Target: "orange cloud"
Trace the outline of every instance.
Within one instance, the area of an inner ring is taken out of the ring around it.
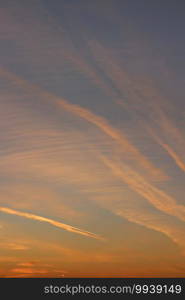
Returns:
[[[43,274],[48,273],[48,271],[44,269],[40,269],[26,268],[14,268],[16,269],[12,269],[11,272],[15,273],[30,274],[36,274],[34,275],[39,274]]]
[[[178,205],[174,199],[161,190],[157,188],[151,184],[143,177],[125,164],[124,164],[120,167],[121,161],[119,165],[119,166],[112,161],[102,156],[102,159],[104,162],[114,173],[116,175],[123,179],[129,186],[132,189],[142,196],[158,209],[166,213],[177,217],[183,221],[185,221],[185,206],[181,205]]]
[[[88,43],[93,55],[94,59],[98,61],[106,75],[110,78],[115,86],[119,89],[120,93],[125,94],[125,90],[129,95],[129,101],[125,100],[126,101],[114,100],[116,102],[133,115],[138,117],[139,115],[143,120],[143,112],[150,123],[153,122],[160,128],[158,130],[160,135],[162,131],[166,137],[170,138],[172,142],[174,142],[176,147],[178,146],[183,154],[185,146],[184,140],[184,136],[176,126],[174,125],[172,120],[167,115],[164,110],[167,109],[168,111],[169,101],[163,97],[162,97],[157,89],[153,87],[151,82],[147,79],[143,82],[140,81],[133,78],[119,66],[119,63],[113,59],[107,49],[105,49],[101,43],[97,41],[89,41]],[[158,143],[162,146],[175,162],[180,169],[185,170],[185,163],[183,159],[169,144],[161,140],[157,134],[151,136],[153,136]],[[148,131],[148,122],[142,121],[143,124],[144,122],[146,131]]]
[[[19,263],[18,266],[25,267],[32,267],[36,264],[32,262],[22,262],[24,263]]]
[[[166,150],[166,151],[169,155],[174,161],[179,168],[183,171],[185,171],[185,161],[183,161],[183,158],[168,144],[161,139],[155,130],[148,127],[147,129],[151,135],[162,148]],[[183,142],[183,138],[182,138],[179,140]],[[168,138],[169,135],[167,134],[170,134],[166,132]],[[178,138],[178,135],[177,136]]]
[[[8,78],[19,85],[31,91],[41,95],[46,100],[53,104],[63,108],[67,111],[74,114],[83,119],[96,126],[109,137],[118,143],[121,147],[123,152],[133,154],[132,159],[138,163],[138,164],[146,169],[156,178],[166,178],[166,176],[161,170],[157,168],[134,146],[132,144],[128,139],[123,133],[119,132],[119,130],[110,125],[108,121],[104,117],[96,115],[89,110],[81,107],[78,105],[72,104],[63,99],[56,96],[46,91],[35,85],[31,84],[25,80],[15,75],[14,74],[3,69],[0,69],[0,74]]]
[[[1,247],[6,249],[13,250],[19,250],[23,251],[21,250],[26,250],[30,249],[30,247],[26,245],[18,243],[8,242],[7,243],[5,242],[1,243],[0,242]]]
[[[43,217],[28,213],[22,212],[8,208],[4,207],[0,207],[0,211],[7,214],[15,215],[23,217],[30,219],[48,223],[56,227],[58,227],[66,230],[72,232],[82,235],[92,238],[101,240],[103,238],[91,232],[81,230],[81,229],[59,222],[53,220],[48,218]]]

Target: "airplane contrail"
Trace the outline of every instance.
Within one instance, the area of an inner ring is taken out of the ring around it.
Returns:
[[[82,235],[92,238],[102,240],[104,238],[96,234],[86,231],[80,229],[54,220],[40,216],[33,214],[25,212],[23,212],[12,209],[5,207],[0,207],[0,211],[7,214],[15,215],[29,219],[36,220],[41,222],[45,222],[50,224],[56,227],[61,228],[68,231],[76,233]]]
[[[164,148],[169,155],[174,161],[179,168],[183,171],[185,171],[185,163],[178,153],[168,144],[164,142],[163,141],[152,129],[148,128],[148,130],[153,137],[160,146]]]
[[[120,177],[123,181],[127,183],[129,187],[147,200],[155,207],[159,210],[163,212],[176,217],[183,221],[185,221],[185,206],[177,203],[173,198],[160,189],[156,187],[151,184],[143,177],[128,166],[126,164],[122,164],[122,166],[118,165],[119,164],[114,163],[114,161],[106,158],[105,156],[101,155],[101,158],[104,163],[109,167],[116,176]]]
[[[134,159],[143,167],[151,173],[154,177],[166,179],[166,175],[162,171],[155,167],[151,161],[149,161],[147,157],[141,153],[139,149],[134,146],[124,134],[124,133],[113,127],[107,120],[107,119],[92,112],[88,109],[71,103],[64,99],[44,90],[38,86],[30,83],[26,80],[14,74],[13,73],[2,68],[0,68],[0,76],[4,76],[10,79],[19,85],[31,91],[38,93],[48,101],[53,104],[58,106],[88,122],[94,125],[120,145],[123,151],[126,151],[133,154]]]

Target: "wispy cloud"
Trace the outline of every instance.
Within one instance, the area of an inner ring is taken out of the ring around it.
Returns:
[[[166,236],[179,247],[180,250],[182,255],[185,255],[185,241],[184,236],[185,232],[184,228],[169,222],[166,222],[164,217],[160,217],[149,212],[144,211],[142,214],[142,210],[138,209],[134,211],[135,210],[122,209],[124,210],[115,210],[115,213],[127,219],[131,222],[141,225],[145,227],[159,232],[165,235]]]
[[[1,69],[1,74],[16,83],[22,87],[27,89],[31,92],[33,92],[41,96],[48,102],[63,108],[71,113],[76,115],[84,120],[85,120],[99,128],[103,132],[109,137],[118,143],[121,147],[123,152],[126,153],[133,154],[132,159],[147,170],[156,178],[166,178],[166,175],[160,169],[155,167],[151,161],[140,152],[140,150],[135,147],[124,134],[124,133],[115,128],[103,117],[95,114],[89,110],[78,105],[72,104],[64,99],[58,97],[46,91],[35,85],[30,84],[29,82],[6,70]]]
[[[2,254],[0,258],[2,266],[0,272],[5,277],[64,276],[65,267],[70,265],[70,275],[79,274],[75,269],[78,264],[84,274],[123,274],[123,270],[128,274],[166,274],[163,269],[176,274],[181,249],[185,254],[185,207],[183,203],[184,186],[183,179],[185,168],[184,152],[185,146],[181,107],[171,98],[169,82],[159,83],[164,77],[152,69],[161,63],[160,57],[150,42],[150,54],[145,39],[148,33],[140,36],[141,27],[134,29],[134,23],[138,22],[139,18],[121,17],[128,8],[119,1],[115,7],[113,0],[105,6],[97,1],[83,5],[81,10],[79,4],[58,3],[50,5],[43,1],[34,1],[25,5],[18,0],[4,2],[0,15],[0,49],[1,63],[0,72],[1,84],[0,107],[0,212],[2,216],[2,237],[0,243]],[[94,242],[89,239],[76,239],[73,234],[61,236],[59,230],[57,234],[57,243],[50,232],[45,233],[46,226],[41,226],[37,233],[34,226],[39,226],[40,222],[99,241],[107,237],[107,243]],[[163,243],[163,253],[155,253],[147,238],[153,242]],[[33,220],[28,224],[34,228],[28,238],[27,225],[22,231],[21,218]],[[161,268],[155,262],[164,255],[168,246],[170,255]],[[152,251],[147,251],[146,244],[138,245],[137,229]],[[126,236],[122,238],[128,227],[131,231]],[[17,216],[13,226],[10,217]],[[80,228],[92,228],[92,233]],[[111,34],[104,34],[104,27],[108,33],[111,28]],[[168,62],[169,54],[164,56]],[[156,47],[163,45],[156,42]],[[174,82],[174,90],[178,88]],[[93,232],[101,232],[101,236]]]
[[[22,243],[21,245],[21,243],[7,242],[1,242],[0,244],[2,249],[5,248],[3,249],[10,250],[14,250],[12,251],[16,250],[20,251],[29,250],[30,248],[29,246]]]
[[[174,199],[159,189],[148,183],[146,179],[142,177],[133,170],[127,165],[123,163],[117,161],[115,162],[104,156],[101,156],[102,161],[111,169],[113,173],[124,181],[130,188],[150,202],[154,206],[159,210],[165,213],[176,217],[185,222],[185,206],[176,203]],[[144,226],[153,230],[161,232],[167,236],[175,243],[181,248],[183,256],[185,252],[185,243],[184,236],[185,232],[183,226],[181,228],[177,225],[165,221],[164,216],[163,218],[157,215],[145,210],[142,213],[142,209],[138,206],[134,208],[123,207],[123,210],[118,207],[117,209],[113,202],[109,207],[113,212],[125,218],[130,221]],[[103,204],[106,205],[106,202]]]
[[[166,113],[169,109],[173,111],[173,105],[152,85],[152,81],[148,79],[141,81],[125,72],[122,67],[119,66],[119,62],[112,57],[108,50],[103,47],[100,42],[92,40],[88,42],[93,56],[101,66],[102,70],[111,80],[114,85],[120,92],[123,96],[122,99],[115,100],[115,102],[122,106],[125,111],[127,111],[140,120],[140,122],[144,124],[144,129],[150,133],[148,126],[153,124],[154,128],[152,128],[153,134],[151,135],[157,143],[159,143],[175,162],[180,169],[184,170],[185,167],[184,158],[182,154],[185,146],[184,141],[185,137],[178,127],[176,127],[169,115]],[[162,134],[167,137],[168,141],[167,143],[159,136]],[[130,97],[124,97],[125,93]],[[171,141],[173,147],[169,145]],[[178,147],[178,151],[174,149]]]
[[[146,199],[153,205],[158,209],[166,213],[177,217],[183,221],[185,221],[185,206],[183,205],[177,204],[175,200],[164,192],[151,184],[143,177],[126,165],[126,164],[119,162],[119,166],[112,161],[102,156],[102,158],[105,164],[110,168],[111,168],[114,173],[121,178],[129,185],[129,187],[135,191]]]
[[[175,151],[175,147],[173,148],[168,144],[158,135],[156,134],[158,133],[153,130],[155,129],[151,129],[148,127],[147,129],[150,133],[151,135],[154,139],[169,155],[174,161],[179,168],[183,171],[185,171],[185,160],[183,160],[183,157]],[[183,141],[183,138],[180,140]]]
[[[63,223],[55,221],[51,219],[35,215],[30,213],[22,212],[8,208],[4,207],[0,207],[0,211],[7,214],[14,215],[27,218],[28,219],[44,222],[48,223],[56,227],[67,230],[67,231],[75,233],[86,236],[92,238],[97,239],[101,239],[103,238],[93,233],[86,231],[84,231],[80,229]]]

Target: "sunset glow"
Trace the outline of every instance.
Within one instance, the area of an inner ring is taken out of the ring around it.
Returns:
[[[58,1],[44,0],[21,1],[0,0],[0,269],[0,277],[177,277],[183,277],[185,273],[185,112],[184,88],[185,76],[184,5],[183,1],[165,2],[154,1],[90,0],[62,0]]]

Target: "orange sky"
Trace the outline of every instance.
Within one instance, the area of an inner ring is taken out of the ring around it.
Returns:
[[[181,36],[184,20],[180,5],[175,9],[170,3],[168,8],[162,6],[159,14],[157,6],[141,1],[132,6],[126,1],[85,1],[79,0],[74,3],[64,0],[58,2],[46,0],[33,0],[29,2],[7,0],[1,1],[0,26],[0,206],[0,277],[183,277],[185,273],[185,200],[184,173],[185,169],[184,78],[184,71],[178,58],[185,49]],[[167,36],[167,28],[171,28],[172,36]],[[173,22],[169,23],[169,16],[174,16]]]

